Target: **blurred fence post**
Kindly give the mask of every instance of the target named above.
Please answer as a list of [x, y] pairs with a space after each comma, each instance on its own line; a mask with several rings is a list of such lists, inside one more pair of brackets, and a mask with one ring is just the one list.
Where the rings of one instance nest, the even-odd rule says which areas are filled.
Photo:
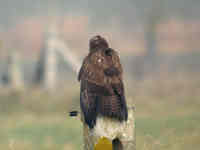
[[[141, 72], [140, 70], [140, 73], [142, 73], [140, 76], [144, 77], [149, 75], [149, 73], [151, 74], [156, 72], [158, 71], [160, 67], [159, 58], [160, 52], [158, 48], [158, 39], [157, 34], [158, 26], [161, 22], [162, 20], [165, 16], [165, 5], [164, 1], [160, 0], [153, 0], [150, 7], [150, 10], [147, 16], [146, 21], [144, 28], [144, 37], [145, 41], [146, 51], [142, 60], [139, 61], [142, 63], [143, 63], [143, 71]], [[137, 68], [140, 69], [141, 69], [141, 65]]]
[[18, 52], [19, 53], [17, 50], [13, 50], [15, 51], [12, 51], [12, 53], [10, 57], [11, 61], [10, 59], [10, 63], [8, 67], [10, 67], [10, 72], [11, 84], [12, 88], [17, 89], [22, 89], [24, 86], [24, 81], [23, 81], [21, 72], [20, 67], [20, 60]]
[[[120, 123], [120, 122], [105, 118], [99, 119], [97, 121], [95, 128], [91, 130], [88, 127], [83, 121], [83, 119], [82, 118], [83, 126], [83, 130], [84, 146], [84, 150], [98, 150], [100, 149], [105, 150], [109, 149], [118, 150], [136, 150], [136, 146], [135, 129], [135, 118], [134, 113], [135, 111], [134, 106], [130, 106], [129, 104], [128, 113], [128, 118], [127, 122]], [[123, 148], [120, 148], [120, 144], [113, 145], [111, 144], [116, 140], [121, 142]], [[99, 144], [102, 139], [107, 139], [108, 142], [106, 142]], [[112, 145], [111, 148], [109, 148], [109, 142], [111, 146]]]

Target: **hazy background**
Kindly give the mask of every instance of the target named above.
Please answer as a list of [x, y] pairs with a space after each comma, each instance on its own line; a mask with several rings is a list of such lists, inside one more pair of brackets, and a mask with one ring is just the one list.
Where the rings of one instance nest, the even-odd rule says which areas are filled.
[[200, 1], [196, 0], [120, 0], [99, 1], [79, 0], [74, 1], [70, 0], [0, 0], [0, 127], [0, 149], [9, 150], [52, 150], [72, 150], [81, 149], [83, 144], [82, 137], [81, 122], [77, 119], [70, 118], [67, 113], [72, 110], [79, 110], [79, 84], [77, 80], [77, 71], [88, 52], [88, 41], [93, 36], [99, 34], [105, 37], [109, 42], [110, 46], [119, 52], [124, 71], [124, 78], [127, 100], [136, 105], [136, 115], [137, 149], [146, 150], [174, 150], [199, 149], [200, 145], [200, 115], [199, 111], [200, 101], [200, 21]]

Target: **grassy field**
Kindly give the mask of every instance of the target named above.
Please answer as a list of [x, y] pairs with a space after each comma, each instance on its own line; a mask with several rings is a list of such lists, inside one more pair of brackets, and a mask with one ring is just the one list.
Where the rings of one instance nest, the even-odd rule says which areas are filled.
[[[17, 115], [7, 116], [1, 117], [0, 140], [0, 149], [5, 150], [71, 150], [78, 150], [82, 148], [82, 133], [80, 121], [78, 119], [70, 118], [66, 116], [53, 115], [45, 116], [36, 116], [29, 114], [25, 114], [23, 115]], [[188, 149], [199, 150], [200, 146], [200, 126], [199, 128], [200, 120], [200, 114], [195, 113], [182, 116], [172, 116], [155, 118], [147, 117], [137, 117], [136, 121], [137, 133], [137, 149], [144, 150], [154, 150], [158, 149], [167, 150], [186, 150]]]
[[[76, 118], [72, 118], [68, 117], [66, 112], [70, 109], [69, 105], [75, 108], [79, 104], [77, 91], [72, 93], [69, 98], [74, 101], [66, 101], [66, 96], [62, 94], [55, 96], [50, 96], [46, 94], [38, 92], [24, 94], [15, 93], [9, 94], [5, 92], [0, 97], [1, 102], [0, 119], [0, 150], [79, 150], [83, 147], [81, 121]], [[136, 106], [136, 144], [138, 150], [186, 150], [190, 149], [195, 150], [200, 150], [200, 110], [199, 112], [200, 104], [200, 95], [198, 91], [199, 87], [195, 85], [196, 88], [192, 88], [188, 83], [187, 85], [190, 90], [186, 90], [184, 86], [174, 86], [166, 88], [161, 86], [162, 88], [155, 87], [150, 90], [146, 84], [144, 89], [137, 86], [134, 93], [130, 94], [132, 92], [127, 92], [128, 99], [133, 99]], [[183, 87], [185, 89], [178, 89]]]

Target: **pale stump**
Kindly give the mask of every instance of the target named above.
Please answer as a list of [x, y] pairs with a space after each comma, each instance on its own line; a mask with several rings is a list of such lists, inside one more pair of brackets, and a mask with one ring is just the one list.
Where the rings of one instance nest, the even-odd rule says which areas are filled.
[[105, 138], [106, 138], [112, 143], [113, 140], [116, 139], [120, 140], [123, 146], [123, 150], [135, 150], [136, 148], [135, 129], [135, 119], [134, 115], [135, 109], [134, 111], [134, 106], [132, 106], [128, 108], [128, 118], [127, 122], [121, 122], [113, 120], [103, 117], [97, 119], [96, 125], [93, 129], [89, 129], [87, 125], [84, 123], [83, 119], [81, 119], [83, 123], [83, 128], [84, 146], [84, 150], [94, 150], [95, 145], [97, 144], [100, 139]]

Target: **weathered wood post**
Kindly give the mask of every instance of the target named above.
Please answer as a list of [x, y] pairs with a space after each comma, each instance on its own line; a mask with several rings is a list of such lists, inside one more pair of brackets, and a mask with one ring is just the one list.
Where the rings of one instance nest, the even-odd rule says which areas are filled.
[[[121, 122], [111, 120], [103, 117], [97, 120], [96, 126], [94, 129], [90, 130], [86, 124], [84, 123], [83, 119], [81, 119], [83, 123], [83, 130], [84, 146], [84, 150], [98, 150], [102, 149], [105, 150], [109, 149], [116, 150], [136, 150], [136, 146], [135, 129], [135, 115], [134, 117], [135, 107], [132, 105], [133, 106], [129, 105], [128, 112], [128, 118], [127, 122], [119, 123]], [[120, 143], [121, 143], [123, 148], [120, 148]]]

